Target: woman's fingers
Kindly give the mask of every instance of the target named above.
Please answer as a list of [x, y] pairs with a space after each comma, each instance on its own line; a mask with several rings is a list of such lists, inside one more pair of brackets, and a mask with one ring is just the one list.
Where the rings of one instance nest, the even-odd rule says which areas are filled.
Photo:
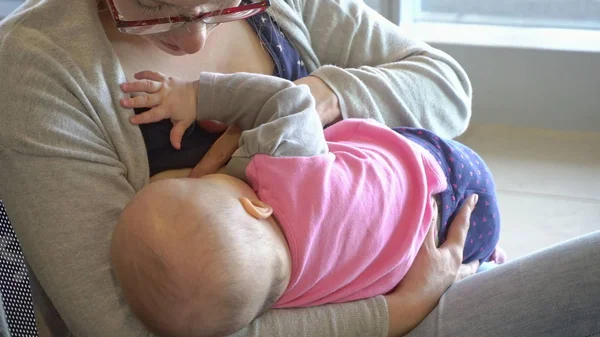
[[134, 78], [138, 80], [143, 80], [145, 79], [153, 81], [162, 82], [166, 80], [168, 78], [164, 74], [157, 72], [146, 70], [134, 74]]
[[241, 130], [236, 126], [234, 125], [229, 127], [226, 131], [212, 146], [207, 153], [193, 169], [188, 177], [198, 178], [208, 174], [216, 173], [221, 167], [227, 163], [239, 146], [239, 141], [241, 134]]
[[[410, 328], [419, 323], [438, 303], [443, 293], [456, 281], [471, 275], [476, 272], [478, 265], [477, 261], [462, 265], [462, 253], [467, 235], [471, 213], [477, 201], [477, 196], [473, 194], [461, 209], [451, 225], [445, 242], [439, 249], [435, 248], [432, 237], [436, 235], [437, 224], [434, 216], [428, 235], [417, 254], [413, 263], [397, 288], [390, 294], [386, 295], [386, 300], [393, 305], [397, 303], [406, 303], [406, 299], [412, 297], [417, 302], [411, 303], [410, 309], [416, 319]], [[437, 207], [433, 207], [434, 215]]]
[[141, 81], [128, 82], [121, 84], [121, 89], [124, 93], [141, 92], [149, 93], [149, 94], [158, 92], [163, 86], [162, 82], [160, 82], [149, 80], [139, 80]]
[[150, 110], [144, 112], [140, 114], [136, 115], [130, 117], [130, 122], [133, 124], [146, 124], [150, 123], [157, 122], [170, 117], [166, 110], [159, 108], [161, 107], [157, 107]]
[[441, 247], [449, 250], [462, 261], [462, 254], [464, 247], [470, 224], [470, 220], [471, 214], [477, 202], [478, 198], [477, 194], [472, 194], [459, 211], [458, 215], [455, 218], [449, 228], [446, 240]]
[[480, 261], [476, 260], [466, 264], [462, 264], [459, 269], [457, 275], [455, 279], [455, 282], [457, 282], [476, 273], [477, 270], [479, 266], [479, 262]]
[[429, 230], [422, 245], [422, 248], [432, 249], [436, 249], [437, 247], [436, 241], [437, 233], [437, 214], [434, 213], [430, 226]]
[[438, 247], [439, 243], [439, 236], [438, 219], [439, 215], [437, 202], [435, 198], [431, 196], [432, 211], [432, 215], [431, 226], [433, 230], [433, 240], [435, 247]]
[[225, 131], [228, 127], [228, 125], [217, 121], [207, 120], [202, 120], [204, 121], [199, 121], [198, 124], [201, 128], [209, 132], [214, 133], [221, 132]]

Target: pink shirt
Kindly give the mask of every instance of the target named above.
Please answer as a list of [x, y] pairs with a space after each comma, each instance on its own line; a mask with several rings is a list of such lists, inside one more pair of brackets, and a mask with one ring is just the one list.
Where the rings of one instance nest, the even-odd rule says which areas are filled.
[[272, 157], [265, 155], [256, 155], [246, 169], [247, 178], [261, 200], [271, 205], [288, 242], [292, 259], [292, 274], [288, 288], [276, 304], [277, 308], [310, 306], [363, 299], [391, 291], [405, 275], [414, 260], [428, 230], [433, 216], [430, 196], [446, 189], [446, 179], [439, 165], [427, 151], [388, 128], [368, 121], [355, 119], [342, 121], [326, 129], [325, 133], [330, 153], [311, 157]]

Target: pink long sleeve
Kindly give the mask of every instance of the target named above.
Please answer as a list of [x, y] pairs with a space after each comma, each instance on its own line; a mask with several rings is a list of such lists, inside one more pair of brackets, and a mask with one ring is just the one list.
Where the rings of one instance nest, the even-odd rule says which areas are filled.
[[272, 157], [264, 155], [255, 156], [246, 171], [249, 180], [261, 199], [271, 205], [288, 241], [292, 257], [292, 274], [289, 286], [276, 305], [280, 308], [287, 307], [315, 306], [319, 304], [351, 301], [389, 292], [397, 285], [411, 265], [429, 227], [432, 217], [430, 196], [446, 189], [446, 179], [438, 165], [428, 152], [384, 126], [366, 120], [345, 120], [327, 129], [326, 135], [330, 153], [311, 157]]

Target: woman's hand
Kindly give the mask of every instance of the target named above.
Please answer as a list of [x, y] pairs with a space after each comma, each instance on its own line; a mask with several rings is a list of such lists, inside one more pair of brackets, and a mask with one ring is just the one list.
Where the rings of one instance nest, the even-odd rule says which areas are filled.
[[436, 226], [432, 225], [410, 269], [398, 286], [392, 293], [386, 296], [389, 310], [389, 336], [401, 336], [407, 333], [415, 327], [434, 309], [444, 292], [455, 282], [476, 272], [478, 265], [478, 261], [462, 265], [464, 246], [469, 227], [471, 213], [475, 206], [478, 196], [473, 194], [461, 209], [451, 225], [445, 242], [438, 248], [435, 243], [437, 232]]
[[144, 113], [130, 117], [130, 122], [134, 124], [145, 124], [155, 122], [169, 118], [173, 124], [173, 127], [170, 134], [170, 141], [174, 148], [181, 149], [181, 141], [186, 130], [196, 120], [197, 88], [197, 82], [184, 81], [176, 78], [166, 76], [160, 73], [151, 71], [143, 71], [133, 75], [138, 81], [122, 83], [121, 87], [122, 91], [128, 93], [140, 92], [146, 94], [130, 98], [125, 98], [121, 100], [121, 105], [126, 108], [152, 108]]
[[342, 118], [338, 97], [328, 85], [321, 79], [315, 76], [306, 76], [293, 82], [297, 85], [305, 84], [305, 85], [309, 86], [311, 93], [315, 100], [317, 113], [319, 114], [322, 125], [327, 125], [341, 120]]
[[[220, 168], [225, 165], [239, 146], [239, 140], [242, 132], [240, 128], [234, 125], [228, 127], [223, 135], [217, 139], [217, 140], [211, 147], [201, 160], [192, 170], [188, 176], [192, 178], [198, 178], [205, 175], [217, 173]], [[215, 126], [215, 130], [219, 129]]]

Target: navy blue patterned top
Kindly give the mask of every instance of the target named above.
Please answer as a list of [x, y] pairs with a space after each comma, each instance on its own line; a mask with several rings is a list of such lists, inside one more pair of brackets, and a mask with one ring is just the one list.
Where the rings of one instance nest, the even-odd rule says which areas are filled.
[[266, 13], [262, 13], [247, 19], [247, 20], [257, 33], [263, 46], [267, 49], [273, 60], [276, 66], [275, 73], [272, 75], [292, 81], [304, 77], [308, 75], [303, 62], [300, 57], [297, 51], [288, 40], [276, 22]]
[[[147, 148], [150, 171], [150, 176], [168, 170], [194, 167], [206, 153], [221, 134], [210, 133], [193, 124], [186, 132], [183, 137], [180, 150], [173, 149], [169, 139], [172, 123], [168, 119], [156, 123], [139, 125]], [[274, 76], [293, 81], [308, 75], [298, 52], [288, 40], [276, 22], [267, 13], [263, 12], [246, 20], [257, 33], [262, 45], [269, 53], [275, 64]], [[136, 115], [149, 109], [135, 109]]]

